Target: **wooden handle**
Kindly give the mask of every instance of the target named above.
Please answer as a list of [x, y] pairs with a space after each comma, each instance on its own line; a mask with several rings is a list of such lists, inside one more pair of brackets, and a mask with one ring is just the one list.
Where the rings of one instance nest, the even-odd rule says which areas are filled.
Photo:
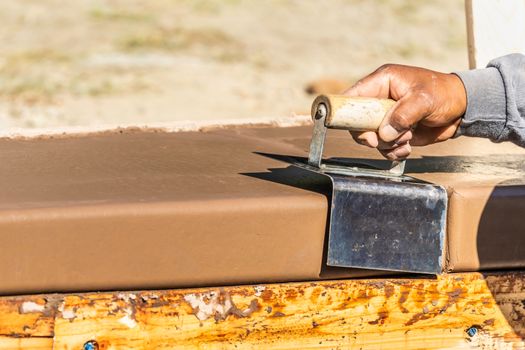
[[363, 97], [351, 97], [340, 95], [320, 95], [314, 101], [312, 105], [312, 118], [317, 118], [325, 114], [325, 124], [326, 128], [342, 129], [358, 131], [377, 131], [383, 119], [388, 111], [396, 102], [390, 99], [382, 99]]

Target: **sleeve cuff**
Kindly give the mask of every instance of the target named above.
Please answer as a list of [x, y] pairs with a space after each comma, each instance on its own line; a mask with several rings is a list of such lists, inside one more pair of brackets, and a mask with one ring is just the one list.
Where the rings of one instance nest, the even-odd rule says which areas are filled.
[[466, 91], [467, 101], [467, 108], [457, 131], [455, 137], [462, 135], [468, 136], [485, 137], [497, 142], [505, 127], [506, 121], [506, 100], [504, 83], [500, 73], [496, 68], [490, 68], [480, 69], [454, 73], [462, 80]]

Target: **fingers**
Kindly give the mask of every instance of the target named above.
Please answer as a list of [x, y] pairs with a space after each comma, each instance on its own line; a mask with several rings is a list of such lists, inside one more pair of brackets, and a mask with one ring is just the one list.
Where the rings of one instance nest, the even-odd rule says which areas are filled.
[[394, 161], [395, 160], [402, 160], [408, 157], [411, 153], [412, 149], [409, 143], [407, 141], [406, 143], [399, 145], [396, 147], [392, 149], [388, 150], [380, 150], [380, 153], [385, 157], [390, 160]]
[[413, 136], [411, 129], [401, 135], [400, 137], [395, 140], [390, 142], [386, 142], [380, 139], [379, 138], [376, 132], [368, 131], [363, 132], [349, 131], [355, 141], [360, 144], [365, 145], [369, 147], [376, 148], [384, 150], [391, 149], [407, 142], [411, 140]]
[[454, 136], [461, 120], [459, 118], [454, 124], [446, 126], [440, 127], [431, 127], [419, 125], [415, 131], [412, 139], [411, 144], [415, 146], [424, 146], [430, 144], [444, 141]]
[[427, 116], [431, 113], [431, 100], [424, 94], [419, 93], [417, 94], [408, 94], [402, 97], [387, 114], [381, 124], [378, 132], [380, 139], [386, 142], [390, 142], [395, 140], [405, 133], [411, 130], [419, 121]]
[[385, 142], [381, 140], [379, 142], [378, 149], [383, 156], [390, 160], [400, 160], [404, 159], [409, 156], [412, 150], [410, 143], [413, 136], [412, 131], [408, 131], [392, 142]]
[[[423, 146], [444, 141], [449, 139], [454, 136], [454, 135], [461, 120], [459, 120], [452, 125], [441, 127], [431, 127], [419, 125], [414, 132], [410, 131], [404, 134], [393, 143], [389, 143], [379, 140], [378, 149], [383, 156], [390, 160], [402, 160], [408, 157], [412, 150], [412, 146]], [[392, 145], [392, 147], [388, 149], [388, 145]]]
[[[408, 131], [396, 140], [390, 143], [379, 140], [378, 149], [383, 156], [390, 160], [402, 160], [408, 157], [412, 150], [412, 146], [423, 146], [447, 140], [454, 136], [461, 120], [459, 119], [454, 124], [442, 127], [431, 127], [419, 125], [415, 131]], [[388, 148], [389, 144], [392, 147]]]
[[386, 142], [380, 139], [379, 140], [377, 148], [381, 150], [386, 150], [395, 148], [410, 141], [412, 139], [413, 135], [412, 131], [410, 130], [401, 135], [396, 139], [395, 140], [390, 142]]
[[383, 156], [391, 160], [400, 160], [406, 158], [411, 152], [411, 147], [409, 143], [413, 136], [412, 131], [409, 131], [403, 134], [397, 139], [391, 142], [385, 142], [379, 139], [377, 133], [369, 131], [365, 132], [350, 132], [355, 141], [360, 144], [373, 148], [377, 148]]
[[349, 96], [357, 96], [383, 98], [391, 98], [397, 101], [384, 118], [377, 132], [352, 132], [352, 136], [358, 143], [371, 147], [375, 147], [387, 158], [393, 160], [400, 160], [405, 158], [411, 153], [411, 146], [425, 145], [446, 140], [454, 135], [457, 129], [460, 116], [465, 110], [449, 108], [450, 95], [462, 95], [451, 87], [451, 82], [464, 90], [463, 86], [453, 79], [449, 75], [420, 68], [396, 65], [385, 65], [361, 80], [344, 93]]
[[355, 141], [360, 144], [363, 145], [373, 148], [374, 148], [378, 147], [379, 143], [378, 137], [376, 133], [372, 131], [360, 132], [349, 131]]
[[[427, 93], [407, 93], [404, 91], [401, 97], [384, 119], [379, 129], [379, 139], [385, 142], [393, 142], [414, 126], [422, 119], [428, 116], [432, 110], [432, 99]], [[397, 98], [397, 96], [392, 96], [391, 86], [391, 79], [400, 81], [399, 72], [396, 73], [397, 66], [393, 65], [384, 65], [369, 75], [359, 81], [343, 94], [350, 96], [361, 96], [381, 98], [388, 98], [392, 97]], [[370, 144], [365, 140], [361, 139], [366, 144]], [[371, 136], [367, 136], [366, 139], [371, 139]], [[397, 85], [404, 85], [400, 83]]]

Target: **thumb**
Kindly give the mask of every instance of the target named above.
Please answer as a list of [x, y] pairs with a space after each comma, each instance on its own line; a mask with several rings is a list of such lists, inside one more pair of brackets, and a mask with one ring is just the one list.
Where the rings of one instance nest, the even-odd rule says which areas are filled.
[[379, 136], [383, 141], [388, 142], [394, 141], [406, 132], [410, 130], [422, 119], [426, 117], [430, 114], [430, 104], [427, 98], [422, 96], [409, 94], [401, 98], [386, 115], [379, 128]]

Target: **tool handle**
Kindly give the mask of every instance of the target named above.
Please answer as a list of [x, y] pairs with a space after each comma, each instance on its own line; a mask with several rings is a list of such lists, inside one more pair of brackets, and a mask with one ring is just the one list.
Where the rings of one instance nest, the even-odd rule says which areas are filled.
[[327, 128], [351, 130], [354, 131], [377, 131], [383, 119], [387, 113], [395, 103], [395, 100], [363, 97], [352, 97], [340, 95], [320, 95], [313, 102], [311, 111], [313, 120], [324, 117], [326, 118], [324, 123]]

